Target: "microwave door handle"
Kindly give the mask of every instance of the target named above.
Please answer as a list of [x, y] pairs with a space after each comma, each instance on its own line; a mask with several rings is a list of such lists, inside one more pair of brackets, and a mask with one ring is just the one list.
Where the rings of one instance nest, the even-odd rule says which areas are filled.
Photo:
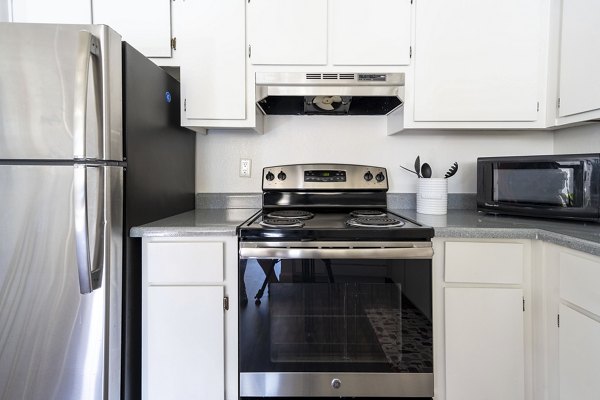
[[242, 259], [344, 259], [432, 259], [434, 250], [430, 247], [413, 247], [391, 248], [281, 248], [269, 247], [267, 248], [241, 248], [239, 254]]
[[[90, 64], [90, 58], [93, 58], [97, 67], [97, 76], [101, 76], [100, 47], [100, 42], [98, 38], [87, 31], [80, 31], [75, 74], [75, 84], [73, 114], [73, 146], [75, 159], [83, 159], [87, 158], [86, 146], [87, 134], [86, 130], [87, 116], [88, 80]], [[95, 90], [97, 105], [101, 103], [99, 86], [97, 84]]]

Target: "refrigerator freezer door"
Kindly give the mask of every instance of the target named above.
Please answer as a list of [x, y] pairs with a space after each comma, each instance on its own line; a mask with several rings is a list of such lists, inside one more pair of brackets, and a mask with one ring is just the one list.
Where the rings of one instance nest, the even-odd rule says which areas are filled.
[[[122, 161], [121, 50], [120, 36], [107, 27], [99, 25], [67, 25], [0, 23], [0, 75], [2, 79], [0, 87], [0, 160], [67, 160], [79, 158]], [[81, 31], [87, 34], [87, 40], [82, 36]]]
[[[107, 389], [118, 392], [119, 382], [107, 383], [106, 373], [108, 365], [117, 370], [120, 363], [120, 336], [112, 331], [120, 331], [120, 259], [117, 264], [105, 263], [99, 289], [87, 294], [81, 294], [77, 263], [74, 194], [74, 165], [51, 166], [33, 165], [0, 165], [0, 399], [83, 399], [96, 400], [113, 398], [106, 395]], [[96, 241], [97, 235], [91, 227], [99, 225], [104, 229], [105, 223], [96, 221], [111, 207], [109, 195], [102, 201], [108, 208], [98, 211], [98, 184], [102, 180], [110, 182], [108, 168], [99, 166], [88, 174], [88, 216], [91, 244]], [[105, 246], [93, 247], [90, 259], [102, 259], [96, 253], [112, 256]], [[111, 242], [110, 227], [106, 226], [104, 239]], [[109, 305], [118, 301], [114, 311]], [[110, 343], [114, 336], [116, 343]]]

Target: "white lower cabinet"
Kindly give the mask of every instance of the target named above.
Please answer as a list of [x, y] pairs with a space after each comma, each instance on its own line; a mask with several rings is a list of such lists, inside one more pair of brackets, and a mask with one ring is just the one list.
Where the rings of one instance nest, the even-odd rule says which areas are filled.
[[598, 318], [594, 319], [570, 308], [561, 304], [559, 308], [560, 316], [559, 341], [559, 368], [560, 400], [581, 399], [600, 399], [600, 322]]
[[170, 238], [143, 238], [142, 305], [142, 393], [144, 400], [165, 399], [196, 399], [229, 400], [238, 399], [237, 322], [238, 291], [237, 238], [233, 236], [216, 237]]
[[434, 239], [434, 360], [435, 400], [531, 400], [531, 313], [528, 306], [531, 295], [531, 245], [529, 241], [482, 240]]
[[224, 335], [223, 286], [152, 286], [147, 289], [147, 304], [149, 312], [147, 316], [146, 355], [147, 376], [146, 385], [146, 399], [186, 399], [203, 398], [217, 400], [224, 399]]
[[544, 316], [540, 326], [540, 358], [543, 365], [545, 374], [537, 376], [540, 398], [546, 400], [600, 399], [600, 257], [598, 257], [552, 244], [544, 243], [541, 247], [539, 263], [544, 272], [543, 310]]
[[453, 400], [523, 400], [525, 396], [524, 380], [525, 376], [524, 327], [524, 319], [522, 307], [523, 289], [509, 288], [445, 288], [446, 389], [446, 399]]

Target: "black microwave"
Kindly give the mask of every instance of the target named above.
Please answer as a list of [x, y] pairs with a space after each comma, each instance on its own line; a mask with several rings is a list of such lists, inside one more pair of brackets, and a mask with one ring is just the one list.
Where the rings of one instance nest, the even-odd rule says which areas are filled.
[[572, 154], [566, 155], [494, 157], [477, 158], [477, 204], [478, 210], [490, 213], [537, 217], [595, 221], [600, 223], [600, 154]]

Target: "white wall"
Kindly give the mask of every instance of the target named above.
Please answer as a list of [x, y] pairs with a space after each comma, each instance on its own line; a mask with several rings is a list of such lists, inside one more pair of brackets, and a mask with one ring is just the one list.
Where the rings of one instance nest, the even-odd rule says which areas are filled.
[[9, 22], [12, 20], [11, 3], [9, 0], [0, 0], [0, 22]]
[[556, 154], [587, 153], [600, 153], [600, 123], [593, 123], [593, 124], [557, 130], [554, 135], [554, 150]]
[[[475, 165], [477, 156], [497, 156], [527, 154], [553, 154], [553, 133], [546, 131], [511, 132], [423, 131], [385, 136], [385, 119], [381, 117], [271, 116], [267, 118], [264, 136], [254, 133], [211, 130], [208, 135], [197, 135], [197, 153], [196, 191], [212, 193], [261, 192], [261, 175], [263, 167], [274, 165], [317, 162], [350, 163], [387, 167], [390, 181], [390, 193], [410, 193], [416, 191], [416, 176], [400, 169], [399, 164], [411, 168], [417, 155], [432, 166], [434, 177], [442, 177], [455, 160], [459, 162], [459, 173], [449, 181], [449, 191], [453, 193], [476, 193], [476, 172]], [[239, 178], [239, 158], [250, 158], [252, 162], [252, 178]]]

